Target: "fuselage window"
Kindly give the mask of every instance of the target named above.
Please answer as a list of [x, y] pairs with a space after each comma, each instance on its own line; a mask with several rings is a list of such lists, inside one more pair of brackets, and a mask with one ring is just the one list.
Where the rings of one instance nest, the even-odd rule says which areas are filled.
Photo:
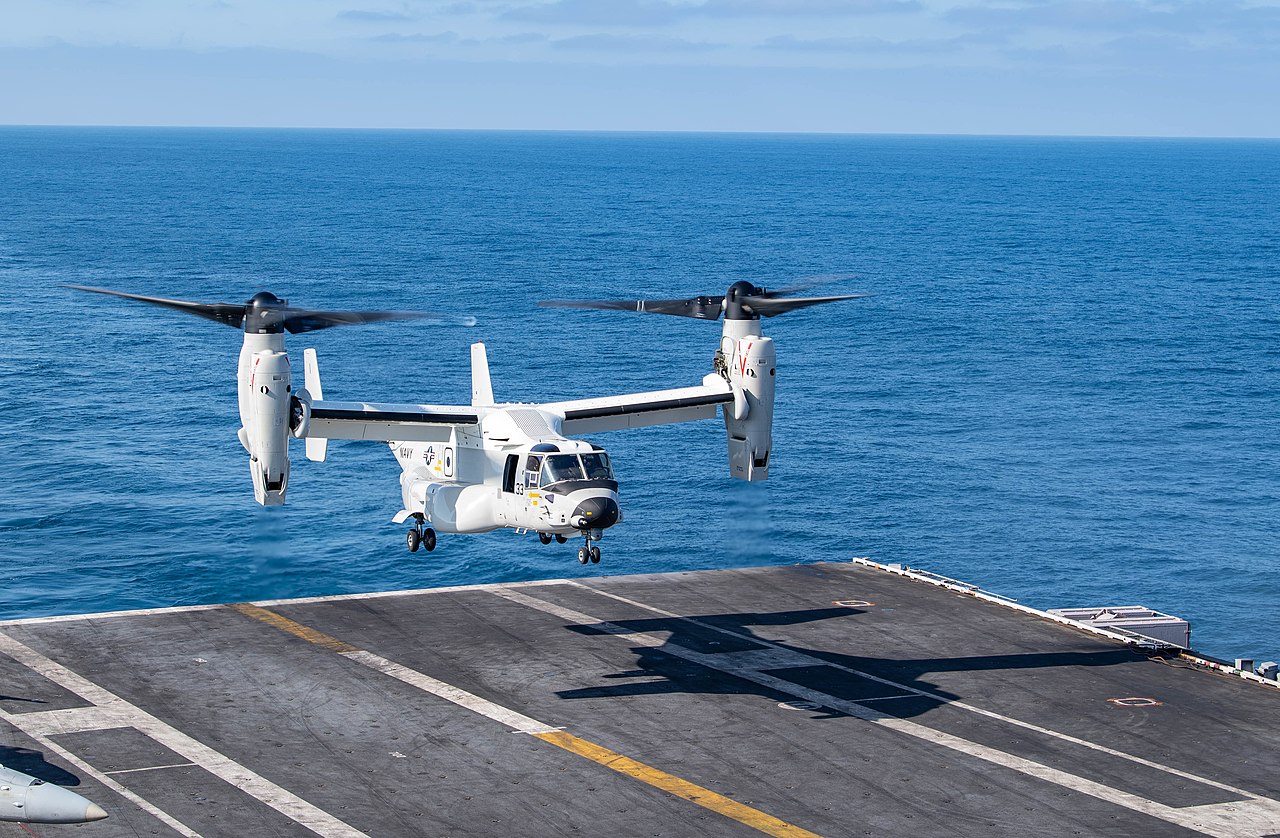
[[585, 470], [587, 479], [615, 479], [608, 455], [602, 452], [582, 454], [582, 460]]
[[544, 462], [542, 477], [542, 484], [546, 485], [567, 480], [583, 480], [584, 476], [581, 464], [578, 459], [577, 455], [571, 454], [549, 455]]

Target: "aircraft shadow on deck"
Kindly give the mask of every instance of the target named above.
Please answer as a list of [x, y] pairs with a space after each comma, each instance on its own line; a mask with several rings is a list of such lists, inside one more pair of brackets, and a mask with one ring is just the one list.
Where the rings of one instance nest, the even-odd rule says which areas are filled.
[[81, 785], [79, 777], [61, 768], [46, 761], [43, 752], [27, 748], [0, 746], [0, 763], [6, 767], [34, 777], [45, 782], [61, 786], [75, 787]]
[[[848, 619], [864, 612], [856, 608], [835, 607], [781, 612], [706, 615], [686, 618], [659, 618], [609, 621], [609, 625], [640, 634], [670, 633], [663, 646], [634, 646], [637, 668], [602, 676], [611, 681], [631, 681], [559, 691], [557, 695], [566, 700], [679, 693], [704, 694], [753, 694], [781, 702], [796, 700], [794, 696], [680, 657], [680, 649], [711, 655], [769, 648], [802, 654], [814, 660], [813, 664], [761, 670], [770, 676], [850, 702], [904, 695], [906, 691], [854, 673], [866, 673], [912, 690], [922, 690], [934, 697], [906, 697], [890, 701], [875, 701], [861, 706], [903, 718], [923, 714], [943, 703], [965, 699], [926, 680], [929, 673], [1109, 666], [1142, 660], [1150, 656], [1127, 648], [1075, 651], [914, 659], [893, 659], [840, 654], [786, 643], [763, 641], [753, 633], [753, 627], [795, 625], [830, 619]], [[599, 624], [568, 625], [568, 630], [587, 635], [615, 634]], [[837, 718], [848, 714], [822, 707], [814, 718]]]

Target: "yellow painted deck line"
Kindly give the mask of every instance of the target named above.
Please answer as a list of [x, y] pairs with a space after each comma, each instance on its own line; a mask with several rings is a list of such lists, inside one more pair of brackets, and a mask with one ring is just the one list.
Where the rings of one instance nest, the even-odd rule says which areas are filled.
[[[1217, 788], [1237, 795], [1246, 800], [1261, 798], [1258, 793], [1137, 756], [1133, 754], [1031, 723], [934, 692], [884, 678], [871, 673], [801, 653], [782, 644], [752, 636], [750, 641], [771, 649], [788, 652], [791, 661], [776, 667], [797, 666], [826, 666], [891, 687], [906, 691], [911, 695], [866, 699], [859, 699], [857, 703], [895, 699], [915, 695], [935, 700], [952, 708], [969, 712], [1119, 758], [1201, 784]], [[569, 586], [636, 607], [667, 618], [678, 620], [740, 640], [743, 634], [696, 618], [682, 615], [579, 582], [569, 581]], [[726, 654], [720, 653], [718, 657], [725, 660]], [[1280, 801], [1271, 801], [1279, 806]]]
[[434, 678], [357, 647], [277, 613], [250, 603], [239, 603], [229, 607], [246, 616], [380, 672], [498, 722], [519, 732], [526, 733], [617, 772], [698, 805], [776, 838], [821, 838], [821, 836], [710, 790], [549, 725]]
[[632, 631], [621, 625], [516, 591], [494, 591], [495, 595], [557, 617], [571, 624], [592, 626], [606, 636], [621, 638], [632, 644], [657, 649], [669, 654], [880, 726], [1051, 783], [1217, 838], [1263, 838], [1275, 834], [1280, 820], [1280, 802], [1250, 794], [1247, 807], [1233, 804], [1183, 808], [1173, 807], [989, 746], [954, 735], [795, 683], [759, 670], [735, 665], [731, 655], [697, 652], [648, 633]]
[[734, 800], [566, 732], [556, 732], [533, 734], [538, 738], [597, 763], [626, 776], [633, 778], [744, 824], [774, 838], [821, 838], [816, 834]]
[[291, 634], [320, 647], [340, 654], [361, 651], [359, 648], [292, 620], [277, 613], [250, 603], [238, 603], [227, 606], [246, 616], [267, 624], [283, 632]]

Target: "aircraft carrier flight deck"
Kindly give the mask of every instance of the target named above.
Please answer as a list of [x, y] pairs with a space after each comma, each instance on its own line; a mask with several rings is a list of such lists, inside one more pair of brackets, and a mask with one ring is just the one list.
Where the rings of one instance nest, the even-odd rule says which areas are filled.
[[1178, 653], [1084, 631], [949, 585], [931, 584], [871, 563], [832, 562], [796, 566], [563, 580], [9, 621], [0, 625], [0, 763], [81, 793], [109, 813], [107, 820], [73, 826], [0, 824], [0, 835], [185, 836], [779, 836], [1280, 836], [1280, 689], [1204, 669]]

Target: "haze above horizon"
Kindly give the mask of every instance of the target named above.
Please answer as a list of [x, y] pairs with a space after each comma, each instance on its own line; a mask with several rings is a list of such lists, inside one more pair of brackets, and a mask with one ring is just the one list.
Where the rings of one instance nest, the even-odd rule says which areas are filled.
[[1280, 71], [1280, 0], [585, 0], [193, 0], [11, 0], [0, 13], [0, 120], [7, 124], [374, 128], [426, 128], [1215, 137], [1280, 137], [1280, 111], [1272, 102]]

